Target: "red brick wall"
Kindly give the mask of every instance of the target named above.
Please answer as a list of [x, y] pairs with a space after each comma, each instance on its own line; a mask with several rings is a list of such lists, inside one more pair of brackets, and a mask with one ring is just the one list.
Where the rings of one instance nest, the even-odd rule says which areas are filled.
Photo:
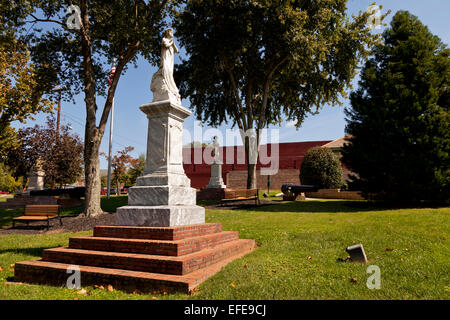
[[[299, 183], [299, 170], [303, 157], [307, 150], [313, 147], [323, 145], [331, 141], [315, 141], [311, 142], [283, 143], [278, 144], [279, 156], [279, 171], [277, 175], [271, 176], [271, 189], [281, 189], [281, 185], [285, 183]], [[224, 164], [222, 167], [222, 176], [227, 187], [234, 188], [245, 188], [246, 184], [247, 168], [246, 163], [238, 160], [245, 159], [243, 146], [234, 146], [232, 147], [221, 147], [221, 153], [223, 156], [223, 162], [227, 163], [227, 154], [233, 155], [234, 164]], [[191, 180], [191, 186], [198, 189], [204, 188], [209, 183], [210, 175], [210, 165], [205, 163], [195, 164], [195, 156], [203, 153], [205, 149], [199, 148], [183, 148], [183, 160], [185, 173]], [[258, 188], [263, 189], [267, 188], [267, 176], [260, 176], [257, 172]], [[269, 156], [271, 155], [272, 145], [267, 146]], [[261, 164], [258, 162], [257, 170], [261, 168]]]
[[[270, 189], [273, 190], [281, 190], [281, 186], [288, 183], [299, 184], [300, 182], [298, 169], [280, 169], [277, 174], [270, 177], [271, 184]], [[245, 189], [247, 180], [247, 171], [232, 171], [227, 173], [227, 188], [238, 189]], [[261, 176], [259, 169], [257, 172], [257, 188], [261, 190], [267, 190], [267, 176]]]

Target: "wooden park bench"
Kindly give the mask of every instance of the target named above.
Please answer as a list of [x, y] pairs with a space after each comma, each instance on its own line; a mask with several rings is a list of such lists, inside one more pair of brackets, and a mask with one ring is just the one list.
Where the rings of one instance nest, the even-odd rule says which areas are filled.
[[55, 218], [59, 218], [60, 223], [62, 226], [62, 222], [60, 214], [60, 205], [26, 205], [23, 216], [13, 218], [13, 228], [15, 228], [15, 222], [26, 222], [28, 226], [30, 221], [47, 221], [47, 229], [49, 229], [49, 221]]
[[221, 202], [224, 203], [232, 202], [236, 201], [255, 200], [255, 205], [259, 205], [260, 204], [259, 195], [259, 190], [257, 189], [237, 189], [231, 190], [225, 190], [225, 195], [223, 199], [221, 199]]

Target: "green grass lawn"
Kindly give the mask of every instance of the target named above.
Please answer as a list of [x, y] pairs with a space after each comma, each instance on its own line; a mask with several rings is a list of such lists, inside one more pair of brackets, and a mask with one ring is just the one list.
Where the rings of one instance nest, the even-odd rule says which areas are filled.
[[[338, 201], [318, 201], [290, 202], [244, 210], [206, 210], [207, 222], [221, 222], [225, 230], [235, 230], [240, 232], [240, 237], [255, 239], [260, 246], [257, 250], [241, 259], [236, 260], [200, 286], [194, 296], [180, 294], [156, 295], [134, 295], [115, 290], [111, 292], [90, 287], [85, 288], [91, 295], [78, 295], [76, 291], [63, 288], [22, 284], [9, 284], [14, 273], [10, 265], [20, 261], [39, 258], [43, 249], [66, 245], [70, 236], [92, 234], [88, 232], [73, 234], [10, 235], [0, 236], [0, 295], [0, 299], [150, 299], [155, 298], [160, 299], [450, 299], [450, 208], [390, 209], [373, 208], [364, 202]], [[346, 257], [345, 247], [362, 242], [369, 259], [369, 264], [345, 263], [337, 260]], [[377, 265], [381, 271], [381, 290], [367, 289], [366, 282], [370, 275], [365, 271], [369, 265]], [[126, 204], [126, 197], [102, 201], [113, 212], [114, 206]], [[1, 211], [0, 216], [2, 223], [9, 219], [2, 217], [12, 213]]]

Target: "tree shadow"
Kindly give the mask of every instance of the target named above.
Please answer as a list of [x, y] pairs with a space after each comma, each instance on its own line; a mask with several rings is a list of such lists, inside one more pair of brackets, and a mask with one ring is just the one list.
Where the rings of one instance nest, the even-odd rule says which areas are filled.
[[11, 248], [0, 250], [0, 254], [6, 253], [21, 254], [32, 256], [36, 256], [41, 257], [44, 250], [57, 247], [58, 246], [42, 246], [44, 247], [26, 248]]
[[[328, 200], [326, 201], [316, 200], [308, 200], [306, 201], [295, 201], [289, 202], [271, 201], [275, 203], [256, 206], [247, 205], [237, 206], [229, 210], [247, 210], [259, 212], [301, 212], [324, 213], [336, 213], [340, 212], [344, 213], [359, 212], [390, 211], [389, 210], [403, 209], [420, 208], [416, 206], [394, 205], [365, 201]], [[428, 208], [430, 206], [423, 206]]]

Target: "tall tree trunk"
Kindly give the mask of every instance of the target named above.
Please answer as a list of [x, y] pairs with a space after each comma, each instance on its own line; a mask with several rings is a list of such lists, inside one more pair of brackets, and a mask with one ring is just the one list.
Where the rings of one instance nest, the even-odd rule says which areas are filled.
[[100, 144], [98, 140], [97, 134], [93, 134], [94, 137], [90, 137], [87, 135], [85, 139], [85, 150], [84, 154], [85, 172], [85, 184], [86, 188], [85, 197], [85, 208], [84, 212], [87, 216], [92, 217], [99, 215], [102, 211], [100, 203], [100, 192], [101, 188], [100, 177], [100, 173], [99, 150]]
[[[245, 153], [247, 165], [247, 189], [256, 189], [257, 187], [257, 180], [256, 169], [257, 165], [256, 162], [251, 160], [251, 155], [249, 139], [248, 137], [245, 137]], [[256, 158], [257, 160], [257, 156], [256, 154]], [[254, 158], [254, 153], [253, 156]]]
[[247, 189], [256, 189], [257, 187], [257, 181], [256, 168], [256, 164], [248, 164], [247, 169]]
[[84, 0], [80, 2], [82, 23], [81, 32], [81, 40], [83, 60], [83, 67], [84, 87], [86, 110], [86, 121], [84, 143], [85, 182], [86, 189], [85, 194], [85, 205], [84, 212], [86, 216], [91, 217], [97, 216], [102, 212], [100, 204], [100, 191], [101, 187], [100, 176], [99, 150], [103, 131], [96, 127], [96, 114], [97, 110], [96, 99], [96, 82], [94, 74], [94, 70], [91, 49], [91, 42], [89, 26], [88, 1]]

